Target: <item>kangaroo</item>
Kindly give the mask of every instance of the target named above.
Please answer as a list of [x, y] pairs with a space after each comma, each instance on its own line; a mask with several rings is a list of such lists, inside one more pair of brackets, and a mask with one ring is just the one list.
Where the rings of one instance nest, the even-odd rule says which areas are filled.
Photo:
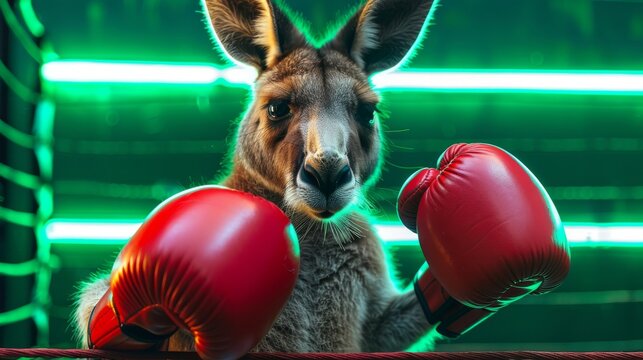
[[[255, 67], [259, 73], [253, 88], [254, 97], [237, 129], [235, 147], [230, 155], [231, 167], [220, 184], [258, 195], [278, 205], [290, 218], [298, 234], [301, 252], [300, 275], [291, 297], [269, 332], [253, 351], [268, 352], [383, 352], [404, 350], [421, 339], [424, 349], [430, 349], [438, 335], [428, 322], [413, 291], [400, 292], [393, 286], [380, 241], [369, 223], [366, 192], [378, 179], [384, 150], [382, 132], [377, 108], [379, 97], [369, 84], [368, 76], [393, 67], [402, 62], [422, 32], [435, 0], [367, 0], [331, 40], [321, 46], [313, 46], [293, 24], [283, 9], [275, 6], [271, 0], [203, 0], [217, 41], [233, 61]], [[85, 345], [88, 319], [93, 307], [108, 288], [108, 278], [104, 276], [88, 283], [81, 289], [75, 319], [76, 328]], [[194, 346], [190, 334], [180, 332], [170, 337], [169, 350], [190, 350]]]

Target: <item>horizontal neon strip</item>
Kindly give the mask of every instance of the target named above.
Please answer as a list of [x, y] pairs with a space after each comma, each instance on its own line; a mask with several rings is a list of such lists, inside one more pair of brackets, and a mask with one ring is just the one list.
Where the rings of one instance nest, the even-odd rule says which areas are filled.
[[131, 237], [141, 225], [141, 221], [130, 221], [126, 220], [118, 222], [84, 221], [63, 220], [51, 220], [46, 224], [45, 229], [46, 235], [49, 240], [53, 242], [60, 240], [83, 240], [100, 242], [106, 240], [125, 241]]
[[31, 303], [9, 311], [5, 312], [0, 312], [0, 326], [5, 326], [9, 324], [15, 323], [31, 318], [34, 314], [36, 310], [35, 304]]
[[[52, 243], [118, 244], [126, 242], [142, 223], [138, 221], [87, 221], [56, 219], [48, 222], [46, 226], [46, 235]], [[643, 224], [623, 224], [617, 223], [599, 224], [569, 223], [564, 226], [570, 246], [643, 246]], [[417, 235], [400, 225], [394, 224], [383, 223], [374, 225], [379, 236], [387, 245], [398, 246], [418, 246]]]
[[[553, 92], [588, 93], [643, 94], [643, 72], [575, 71], [474, 70], [470, 69], [454, 70], [417, 69], [403, 71], [387, 72], [376, 75], [372, 78], [373, 85], [380, 89], [407, 89], [445, 91]], [[90, 83], [161, 83], [184, 84], [212, 84], [218, 81], [230, 85], [250, 85], [256, 77], [255, 69], [238, 67], [218, 68], [210, 64], [196, 64], [128, 63], [97, 61], [54, 61], [43, 64], [42, 75], [44, 79], [53, 82]]]
[[376, 88], [385, 88], [466, 91], [483, 90], [506, 91], [526, 91], [567, 92], [634, 93], [643, 93], [643, 72], [620, 73], [614, 72], [570, 72], [548, 71], [537, 72], [525, 71], [482, 71], [472, 70], [450, 71], [419, 71], [409, 71], [385, 73], [374, 76], [372, 81]]
[[159, 83], [182, 84], [209, 84], [214, 82], [222, 76], [219, 70], [210, 65], [165, 64], [137, 63], [97, 62], [84, 61], [54, 61], [43, 65], [41, 72], [44, 79], [53, 82], [94, 83]]
[[[617, 223], [607, 223], [603, 224], [593, 223], [566, 223], [564, 226], [567, 239], [571, 246], [643, 246], [643, 224]], [[377, 233], [385, 242], [400, 245], [417, 245], [417, 235], [404, 227], [399, 225], [385, 224], [387, 225], [376, 225]]]
[[33, 259], [24, 262], [18, 263], [6, 263], [0, 262], [0, 276], [23, 276], [30, 275], [36, 273], [39, 269], [39, 265], [37, 259]]

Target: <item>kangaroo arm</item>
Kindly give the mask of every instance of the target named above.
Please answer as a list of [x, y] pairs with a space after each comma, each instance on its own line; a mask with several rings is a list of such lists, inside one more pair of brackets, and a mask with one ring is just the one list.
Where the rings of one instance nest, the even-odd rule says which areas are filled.
[[109, 274], [104, 274], [94, 277], [88, 281], [80, 284], [76, 297], [75, 309], [72, 326], [74, 330], [75, 337], [82, 348], [86, 348], [89, 346], [88, 337], [88, 325], [91, 314], [95, 306], [108, 289], [109, 287]]
[[432, 350], [435, 341], [439, 336], [435, 330], [435, 326], [429, 324], [413, 290], [400, 293], [395, 293], [384, 302], [376, 316], [373, 317], [367, 327], [365, 335], [364, 351], [371, 352], [381, 352], [402, 351], [417, 343], [423, 351]]

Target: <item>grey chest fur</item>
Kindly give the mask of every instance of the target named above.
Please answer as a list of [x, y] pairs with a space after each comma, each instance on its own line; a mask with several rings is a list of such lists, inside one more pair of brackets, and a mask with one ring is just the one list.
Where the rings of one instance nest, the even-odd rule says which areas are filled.
[[370, 290], [378, 274], [374, 274], [373, 264], [381, 260], [373, 258], [371, 246], [377, 246], [377, 243], [371, 244], [365, 238], [342, 247], [334, 243], [319, 244], [308, 246], [304, 243], [301, 250], [301, 267], [299, 279], [288, 303], [268, 335], [257, 348], [261, 351], [361, 351], [362, 329], [367, 316]]

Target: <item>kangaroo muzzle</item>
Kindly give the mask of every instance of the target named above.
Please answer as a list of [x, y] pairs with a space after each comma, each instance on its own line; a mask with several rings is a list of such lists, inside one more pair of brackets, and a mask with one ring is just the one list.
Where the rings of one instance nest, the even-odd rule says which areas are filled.
[[347, 157], [342, 155], [335, 151], [329, 150], [325, 150], [306, 157], [301, 167], [298, 175], [300, 182], [318, 190], [328, 198], [332, 194], [338, 189], [346, 185], [351, 184], [354, 178], [353, 173], [348, 163]]

